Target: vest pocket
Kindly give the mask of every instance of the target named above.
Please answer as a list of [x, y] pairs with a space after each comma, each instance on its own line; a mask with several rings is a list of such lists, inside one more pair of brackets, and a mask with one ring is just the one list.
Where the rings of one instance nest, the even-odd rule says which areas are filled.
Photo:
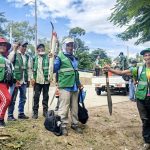
[[137, 99], [144, 100], [147, 92], [147, 86], [143, 85], [139, 85], [137, 88], [136, 94], [135, 94]]

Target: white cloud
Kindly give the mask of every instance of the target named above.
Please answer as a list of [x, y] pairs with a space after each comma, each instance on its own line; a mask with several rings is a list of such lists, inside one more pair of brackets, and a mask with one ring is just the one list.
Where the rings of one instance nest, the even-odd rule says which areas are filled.
[[[118, 32], [124, 30], [119, 28], [115, 27], [107, 20], [111, 13], [111, 9], [114, 7], [115, 1], [115, 0], [67, 0], [38, 0], [38, 16], [45, 19], [51, 15], [51, 17], [56, 19], [59, 18], [66, 18], [71, 21], [68, 25], [70, 28], [78, 26], [85, 29], [88, 32], [92, 32], [100, 34], [105, 34], [110, 35], [118, 33]], [[33, 0], [6, 0], [9, 2], [14, 1], [12, 2], [16, 1], [16, 3], [17, 7], [22, 6], [26, 3], [29, 3], [29, 5], [33, 5], [34, 4], [30, 2]]]
[[[61, 18], [65, 18], [69, 20], [68, 28], [69, 27], [70, 28], [78, 26], [86, 30], [86, 32], [91, 32], [99, 34], [104, 34], [112, 38], [116, 44], [125, 45], [129, 46], [131, 49], [135, 49], [140, 50], [149, 45], [149, 43], [147, 44], [136, 46], [134, 45], [135, 39], [128, 42], [124, 42], [118, 41], [118, 40], [115, 36], [116, 34], [121, 32], [124, 31], [125, 27], [124, 28], [120, 28], [115, 26], [113, 26], [113, 24], [108, 21], [108, 17], [109, 17], [116, 2], [116, 0], [37, 0], [38, 4], [38, 17], [45, 19], [48, 17], [50, 17], [53, 19]], [[33, 5], [34, 4], [30, 2], [33, 0], [6, 0], [9, 2], [15, 1], [17, 6], [17, 7], [22, 6], [26, 3], [29, 3], [29, 5]], [[34, 16], [34, 11], [32, 13]], [[90, 41], [87, 42], [91, 43]]]

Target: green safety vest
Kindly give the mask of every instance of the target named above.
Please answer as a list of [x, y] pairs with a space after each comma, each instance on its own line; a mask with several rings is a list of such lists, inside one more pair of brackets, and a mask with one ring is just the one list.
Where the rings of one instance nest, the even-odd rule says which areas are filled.
[[60, 58], [61, 62], [60, 70], [58, 72], [58, 84], [59, 88], [74, 87], [72, 86], [76, 83], [78, 87], [79, 83], [79, 75], [78, 71], [74, 69], [71, 63], [71, 60], [62, 53], [64, 52], [59, 52], [58, 57]]
[[23, 60], [20, 53], [16, 53], [16, 56], [14, 66], [14, 79], [19, 80], [20, 81], [23, 77], [23, 72], [24, 70], [24, 75], [25, 81], [28, 81], [28, 59], [29, 59], [27, 55], [25, 55], [26, 59], [25, 66], [23, 64]]
[[135, 95], [137, 99], [142, 100], [144, 100], [146, 97], [148, 89], [148, 85], [146, 73], [146, 68], [147, 67], [143, 66], [143, 69], [140, 75], [138, 83], [137, 88]]
[[[49, 68], [49, 59], [47, 55], [44, 55], [43, 58], [42, 62], [43, 72], [45, 80], [46, 81], [48, 81], [48, 74], [49, 70], [48, 72]], [[38, 64], [38, 56], [36, 56], [33, 62], [33, 76], [36, 81], [37, 74]]]
[[5, 74], [5, 58], [4, 57], [0, 55], [0, 82], [4, 80]]

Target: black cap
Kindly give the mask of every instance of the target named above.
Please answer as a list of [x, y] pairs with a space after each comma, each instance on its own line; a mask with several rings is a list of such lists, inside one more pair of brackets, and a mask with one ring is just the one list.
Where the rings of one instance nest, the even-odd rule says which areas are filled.
[[123, 52], [120, 52], [119, 56], [124, 54], [123, 53]]
[[37, 47], [37, 49], [41, 48], [45, 48], [45, 45], [43, 44], [38, 44]]
[[136, 64], [139, 63], [135, 60], [132, 60], [131, 63], [132, 64]]
[[148, 48], [143, 50], [139, 53], [142, 55], [143, 55], [147, 52], [150, 52], [150, 48]]

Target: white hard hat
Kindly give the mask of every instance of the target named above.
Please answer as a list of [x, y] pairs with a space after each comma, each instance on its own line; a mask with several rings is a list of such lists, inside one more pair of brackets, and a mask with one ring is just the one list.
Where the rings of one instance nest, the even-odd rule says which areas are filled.
[[63, 43], [66, 44], [70, 43], [74, 43], [74, 39], [69, 37], [65, 39], [64, 39]]

